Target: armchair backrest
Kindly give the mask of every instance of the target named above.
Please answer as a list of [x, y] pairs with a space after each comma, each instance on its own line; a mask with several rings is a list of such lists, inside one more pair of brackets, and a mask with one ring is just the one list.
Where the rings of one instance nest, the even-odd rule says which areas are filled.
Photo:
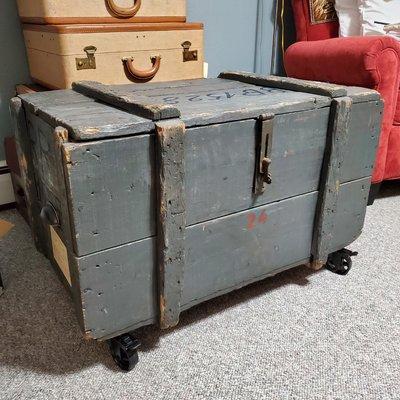
[[312, 41], [333, 38], [338, 36], [339, 25], [336, 13], [334, 7], [334, 0], [291, 0], [295, 24], [297, 41]]

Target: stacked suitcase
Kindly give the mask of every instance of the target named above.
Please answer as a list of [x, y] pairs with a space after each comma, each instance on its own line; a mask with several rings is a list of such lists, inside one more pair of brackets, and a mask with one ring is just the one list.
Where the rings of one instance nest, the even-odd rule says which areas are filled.
[[153, 81], [158, 81], [203, 78], [203, 25], [199, 23], [186, 23], [186, 0], [87, 0], [83, 2], [76, 0], [65, 1], [53, 0], [18, 0], [19, 14], [22, 22], [30, 69], [32, 79], [43, 86], [53, 89], [70, 88], [73, 81], [92, 80], [108, 84], [118, 84]]

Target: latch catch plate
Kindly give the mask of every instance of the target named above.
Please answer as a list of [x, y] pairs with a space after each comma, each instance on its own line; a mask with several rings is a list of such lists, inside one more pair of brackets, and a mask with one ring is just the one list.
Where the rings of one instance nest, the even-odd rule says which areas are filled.
[[189, 41], [186, 41], [181, 44], [181, 45], [183, 48], [183, 62], [197, 61], [198, 59], [198, 51], [196, 50], [190, 50], [190, 48], [192, 45], [193, 44]]
[[86, 51], [87, 57], [85, 58], [76, 58], [76, 66], [77, 70], [96, 69], [96, 64], [95, 53], [98, 49], [94, 46], [88, 46], [84, 48], [85, 53]]

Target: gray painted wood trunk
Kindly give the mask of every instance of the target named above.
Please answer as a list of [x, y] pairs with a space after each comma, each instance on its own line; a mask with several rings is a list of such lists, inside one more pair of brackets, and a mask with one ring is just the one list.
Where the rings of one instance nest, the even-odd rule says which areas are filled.
[[[362, 231], [372, 170], [380, 128], [382, 105], [378, 94], [370, 90], [237, 73], [225, 73], [218, 79], [112, 86], [90, 82], [76, 83], [73, 90], [24, 95], [15, 101], [16, 127], [21, 143], [31, 143], [32, 147], [21, 145], [21, 153], [28, 161], [32, 194], [29, 198], [34, 233], [43, 251], [62, 272], [64, 282], [71, 290], [80, 323], [87, 337], [105, 339], [142, 326], [159, 322], [163, 328], [177, 324], [180, 311], [213, 297], [303, 263], [322, 264], [330, 253], [350, 244]], [[269, 129], [273, 129], [268, 151], [270, 180], [262, 193], [254, 193], [255, 174], [260, 174], [260, 124], [258, 120], [261, 114], [271, 115]]]

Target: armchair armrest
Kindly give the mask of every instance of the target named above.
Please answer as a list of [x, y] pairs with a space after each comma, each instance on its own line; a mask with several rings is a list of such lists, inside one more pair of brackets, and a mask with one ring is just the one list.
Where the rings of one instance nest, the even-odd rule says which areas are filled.
[[391, 81], [393, 86], [398, 78], [400, 69], [400, 45], [394, 38], [382, 36], [366, 36], [361, 37], [335, 38], [317, 41], [303, 42], [298, 42], [290, 46], [287, 50], [284, 57], [285, 67], [288, 76], [302, 79], [315, 80], [351, 86], [361, 86], [377, 90], [383, 79]]
[[400, 79], [400, 43], [393, 38], [384, 36], [368, 36], [362, 37], [335, 38], [331, 39], [307, 42], [299, 42], [294, 44], [287, 49], [284, 59], [285, 67], [288, 76], [301, 79], [313, 80], [351, 86], [359, 86], [377, 90], [385, 102], [382, 127], [377, 158], [373, 176], [373, 182], [380, 182], [383, 178], [386, 162], [389, 134], [393, 125], [399, 93]]

